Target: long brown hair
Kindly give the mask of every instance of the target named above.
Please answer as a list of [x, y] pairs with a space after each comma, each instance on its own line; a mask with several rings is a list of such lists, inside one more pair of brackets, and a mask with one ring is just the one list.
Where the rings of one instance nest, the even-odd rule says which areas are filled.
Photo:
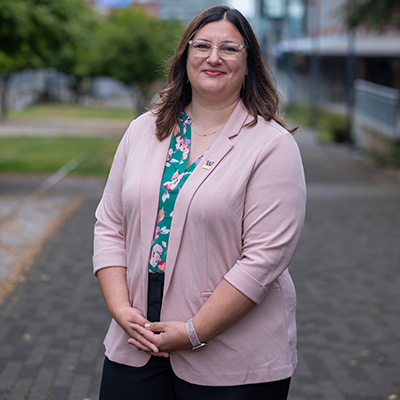
[[200, 29], [208, 23], [225, 19], [231, 22], [237, 29], [243, 37], [247, 53], [248, 74], [245, 83], [240, 92], [240, 96], [246, 108], [254, 118], [248, 125], [251, 126], [256, 125], [258, 114], [268, 120], [273, 119], [282, 126], [286, 127], [278, 115], [278, 108], [279, 98], [272, 77], [254, 33], [249, 23], [239, 11], [226, 6], [216, 6], [208, 9], [199, 14], [188, 26], [178, 45], [174, 55], [169, 64], [168, 82], [166, 88], [160, 92], [160, 98], [153, 112], [157, 116], [156, 125], [157, 138], [161, 141], [169, 136], [173, 130], [183, 109], [191, 102], [192, 92], [186, 69], [186, 65], [188, 54], [188, 43], [196, 33]]

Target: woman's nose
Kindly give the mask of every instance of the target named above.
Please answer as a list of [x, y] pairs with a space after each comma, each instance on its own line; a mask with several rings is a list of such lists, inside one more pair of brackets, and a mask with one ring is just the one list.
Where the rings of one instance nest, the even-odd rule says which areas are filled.
[[219, 49], [216, 47], [212, 47], [208, 58], [209, 62], [214, 63], [218, 63], [220, 60], [221, 59], [219, 53]]

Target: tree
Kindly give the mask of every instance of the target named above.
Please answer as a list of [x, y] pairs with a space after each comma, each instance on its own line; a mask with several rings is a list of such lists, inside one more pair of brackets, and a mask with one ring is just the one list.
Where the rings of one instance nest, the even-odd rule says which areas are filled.
[[131, 85], [132, 89], [138, 88], [139, 97], [136, 105], [140, 111], [144, 109], [145, 102], [149, 99], [151, 84], [163, 76], [165, 62], [169, 59], [176, 45], [178, 39], [183, 29], [180, 23], [160, 21], [148, 15], [141, 10], [133, 8], [115, 10], [109, 17], [106, 23], [102, 24], [101, 29], [98, 33], [98, 65], [102, 74], [113, 77], [127, 84]]
[[0, 101], [1, 101], [1, 117], [4, 118], [7, 112], [7, 104], [6, 100], [7, 96], [8, 84], [11, 72], [18, 69], [23, 65], [35, 65], [38, 61], [35, 55], [30, 56], [30, 52], [29, 45], [27, 40], [29, 36], [29, 13], [27, 1], [15, 0], [2, 0], [0, 4], [0, 75], [2, 78]]
[[82, 35], [76, 34], [79, 24], [85, 24], [83, 17], [88, 15], [88, 7], [83, 0], [0, 0], [0, 75], [3, 81], [1, 97], [1, 114], [4, 119], [7, 113], [7, 92], [8, 80], [13, 72], [29, 68], [57, 67], [59, 54], [66, 54], [66, 49], [75, 47]]
[[348, 0], [344, 6], [345, 20], [348, 27], [353, 29], [359, 27], [364, 27], [368, 29], [376, 29], [382, 31], [388, 28], [393, 28], [397, 29], [400, 28], [400, 4], [399, 0]]
[[64, 41], [62, 46], [54, 61], [52, 66], [58, 70], [63, 72], [73, 77], [74, 81], [73, 89], [75, 93], [75, 101], [79, 103], [81, 96], [81, 85], [84, 78], [96, 76], [95, 44], [96, 40], [95, 36], [98, 28], [101, 24], [103, 20], [103, 16], [93, 11], [93, 9], [81, 3], [78, 17], [71, 20], [67, 26], [67, 31], [68, 41]]

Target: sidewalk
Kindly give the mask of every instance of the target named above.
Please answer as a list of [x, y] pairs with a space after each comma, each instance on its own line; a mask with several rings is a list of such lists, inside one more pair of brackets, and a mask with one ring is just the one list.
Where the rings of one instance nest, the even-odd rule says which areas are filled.
[[293, 382], [290, 400], [347, 400], [364, 399], [369, 400], [400, 399], [400, 245], [400, 174], [381, 171], [361, 161], [356, 161], [347, 148], [332, 145], [320, 146], [311, 140], [311, 136], [300, 132], [298, 139], [302, 151], [308, 184], [308, 202], [306, 222], [299, 247], [291, 266], [291, 270], [298, 293], [298, 305], [299, 363]]
[[[289, 400], [369, 400], [400, 399], [400, 234], [400, 178], [398, 174], [381, 171], [361, 161], [342, 146], [316, 144], [310, 132], [300, 131], [296, 136], [302, 151], [308, 183], [308, 208], [305, 226], [299, 247], [290, 268], [298, 291], [299, 364], [292, 382]], [[71, 400], [97, 399], [103, 356], [102, 340], [110, 320], [96, 280], [92, 274], [91, 259], [94, 212], [104, 184], [103, 179], [83, 180], [66, 178], [42, 197], [50, 203], [52, 198], [68, 198], [71, 202], [79, 199], [80, 203], [63, 221], [59, 228], [45, 241], [32, 266], [0, 306], [0, 399]], [[8, 195], [21, 196], [23, 181], [13, 184], [0, 175], [0, 205], [6, 188]], [[28, 179], [24, 184], [33, 186]]]
[[102, 119], [82, 119], [66, 118], [62, 119], [58, 117], [56, 118], [35, 118], [27, 119], [2, 121], [0, 124], [0, 137], [27, 136], [51, 137], [60, 135], [65, 136], [82, 136], [82, 131], [88, 137], [121, 137], [129, 125], [129, 121], [112, 120]]
[[[94, 211], [104, 185], [104, 179], [84, 179], [67, 178], [42, 197], [41, 201], [45, 201], [47, 205], [53, 204], [52, 199], [62, 199], [65, 203], [79, 201], [80, 205], [74, 212], [60, 217], [63, 223], [55, 233], [51, 234], [36, 257], [34, 263], [13, 291], [0, 306], [0, 399], [34, 399], [38, 400], [51, 399], [57, 400], [68, 399], [96, 399], [103, 355], [102, 341], [109, 319], [98, 285], [92, 274], [91, 260]], [[14, 187], [7, 178], [7, 186], [12, 193]], [[4, 179], [0, 174], [0, 188], [4, 186]], [[18, 180], [16, 186], [20, 187], [22, 182]], [[34, 177], [34, 180], [40, 182], [40, 177]], [[26, 197], [30, 198], [30, 188]], [[21, 193], [13, 193], [17, 198]]]

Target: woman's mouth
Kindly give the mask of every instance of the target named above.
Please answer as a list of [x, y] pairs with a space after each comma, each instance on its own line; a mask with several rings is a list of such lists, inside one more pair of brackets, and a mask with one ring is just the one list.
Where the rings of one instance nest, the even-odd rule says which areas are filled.
[[224, 74], [222, 71], [216, 70], [211, 70], [207, 69], [209, 70], [204, 70], [204, 72], [207, 76], [214, 77], [220, 76]]

